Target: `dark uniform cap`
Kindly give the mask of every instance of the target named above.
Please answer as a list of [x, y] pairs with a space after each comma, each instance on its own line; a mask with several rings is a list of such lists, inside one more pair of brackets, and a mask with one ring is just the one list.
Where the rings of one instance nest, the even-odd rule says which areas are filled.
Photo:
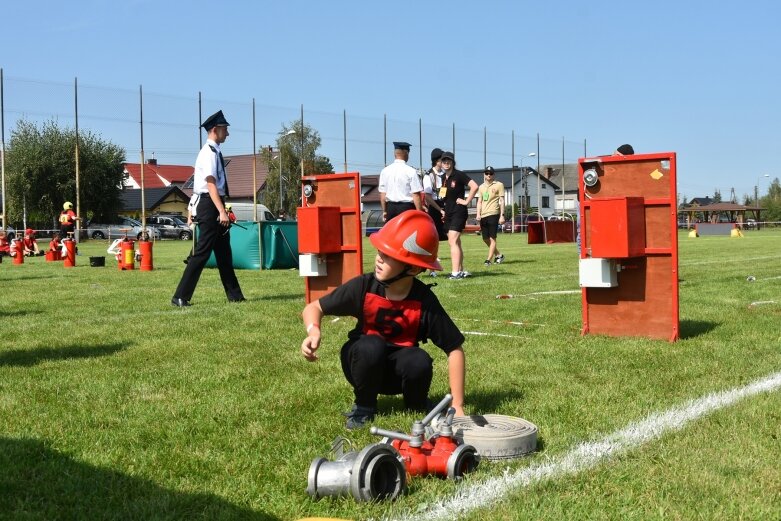
[[623, 144], [617, 148], [617, 152], [618, 152], [623, 155], [633, 155], [634, 151], [633, 147], [629, 144]]
[[443, 151], [439, 148], [434, 148], [431, 153], [431, 161], [434, 162], [440, 159], [443, 153]]
[[444, 161], [446, 159], [448, 159], [454, 162], [455, 162], [455, 160], [453, 152], [448, 151], [444, 151], [446, 152], [443, 152], [441, 157], [440, 159]]
[[229, 124], [225, 118], [222, 111], [220, 109], [219, 111], [208, 117], [201, 125], [206, 131], [210, 131], [213, 127], [218, 126], [229, 126]]
[[393, 142], [394, 148], [395, 149], [397, 149], [409, 151], [411, 146], [409, 143], [405, 142]]
[[495, 174], [495, 171], [493, 167], [491, 166], [486, 166], [484, 170], [484, 173], [487, 174]]

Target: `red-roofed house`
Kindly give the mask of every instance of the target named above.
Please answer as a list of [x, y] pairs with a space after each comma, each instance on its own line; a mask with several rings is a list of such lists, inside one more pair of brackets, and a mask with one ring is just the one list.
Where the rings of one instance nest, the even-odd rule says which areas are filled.
[[[163, 188], [172, 185], [180, 187], [192, 176], [193, 170], [193, 166], [169, 165], [159, 165], [155, 159], [150, 159], [144, 166], [144, 188]], [[124, 170], [125, 178], [124, 183], [124, 187], [134, 189], [141, 189], [141, 167], [140, 163], [124, 163]]]
[[[243, 155], [225, 156], [231, 202], [253, 202], [253, 160], [255, 156], [247, 154]], [[192, 194], [192, 186], [193, 166], [163, 165], [157, 164], [156, 160], [151, 159], [144, 166], [144, 182], [145, 188], [161, 188], [173, 185], [182, 189], [188, 196]], [[137, 163], [124, 163], [125, 180], [124, 187], [131, 189], [141, 189], [141, 165]], [[257, 163], [255, 167], [255, 188], [260, 196], [265, 186], [265, 181], [268, 174], [268, 167], [257, 155]]]

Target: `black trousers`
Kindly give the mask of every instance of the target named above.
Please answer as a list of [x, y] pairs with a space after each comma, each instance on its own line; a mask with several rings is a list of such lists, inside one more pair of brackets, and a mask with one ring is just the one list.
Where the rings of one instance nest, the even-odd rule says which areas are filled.
[[391, 395], [403, 394], [405, 407], [419, 411], [427, 411], [427, 400], [433, 374], [433, 360], [426, 351], [418, 347], [400, 347], [388, 344], [382, 337], [375, 335], [362, 335], [359, 339], [349, 341], [342, 347], [341, 354], [342, 369], [347, 380], [354, 387], [355, 403], [360, 406], [376, 408], [378, 394]]
[[[434, 222], [437, 230], [439, 240], [443, 241], [447, 240], [447, 231], [444, 229], [443, 214], [432, 205], [430, 205], [427, 210], [429, 215]], [[444, 208], [444, 201], [438, 200], [437, 204], [440, 208]]]
[[411, 202], [392, 202], [388, 201], [386, 204], [386, 210], [387, 214], [386, 218], [386, 222], [390, 220], [396, 216], [408, 210], [415, 210], [415, 205]]
[[189, 259], [179, 284], [173, 297], [189, 301], [192, 297], [202, 272], [212, 252], [214, 252], [220, 276], [228, 300], [238, 300], [244, 298], [232, 265], [232, 252], [230, 244], [230, 234], [227, 228], [219, 223], [219, 212], [209, 196], [205, 195], [201, 197], [196, 210], [199, 233], [194, 253]]

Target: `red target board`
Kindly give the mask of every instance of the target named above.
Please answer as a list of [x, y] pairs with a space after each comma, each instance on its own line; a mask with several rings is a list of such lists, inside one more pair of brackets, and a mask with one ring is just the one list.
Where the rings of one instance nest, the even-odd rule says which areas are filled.
[[579, 159], [579, 187], [581, 244], [580, 261], [580, 284], [582, 288], [583, 334], [601, 334], [611, 336], [637, 336], [675, 341], [679, 335], [679, 323], [676, 158], [675, 152], [623, 156], [606, 156]]
[[[361, 274], [363, 270], [361, 224], [361, 189], [359, 173], [309, 175], [302, 178], [301, 207], [298, 208], [298, 235], [301, 273], [305, 276], [305, 297], [307, 303], [317, 300], [345, 282]], [[304, 265], [309, 262], [305, 272]]]

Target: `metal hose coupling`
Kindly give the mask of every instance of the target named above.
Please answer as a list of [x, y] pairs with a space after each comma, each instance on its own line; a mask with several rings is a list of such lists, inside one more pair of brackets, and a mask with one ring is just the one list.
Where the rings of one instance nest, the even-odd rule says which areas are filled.
[[364, 502], [395, 499], [406, 491], [406, 471], [398, 451], [390, 445], [379, 443], [367, 445], [361, 452], [351, 451], [339, 456], [335, 461], [329, 461], [325, 458], [316, 458], [309, 467], [307, 493], [315, 500], [325, 497], [351, 496], [359, 502]]

